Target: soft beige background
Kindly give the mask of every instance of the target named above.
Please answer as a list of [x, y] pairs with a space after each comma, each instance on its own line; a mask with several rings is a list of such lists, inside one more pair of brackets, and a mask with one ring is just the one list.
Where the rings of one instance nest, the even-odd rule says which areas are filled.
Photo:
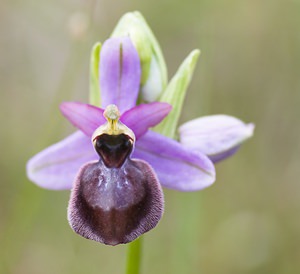
[[70, 133], [74, 129], [59, 115], [58, 106], [62, 100], [76, 100], [87, 101], [88, 91], [88, 64], [90, 51], [94, 42], [106, 39], [121, 15], [127, 11], [140, 10], [146, 18], [159, 40], [165, 55], [171, 77], [185, 56], [194, 48], [200, 48], [202, 52], [186, 101], [182, 121], [208, 114], [226, 113], [256, 124], [255, 137], [245, 144], [236, 156], [217, 165], [217, 180], [214, 186], [201, 192], [183, 193], [165, 190], [166, 209], [164, 217], [157, 228], [146, 235], [144, 244], [143, 273], [232, 274], [248, 273], [277, 274], [296, 274], [300, 268], [300, 130], [299, 126], [300, 104], [300, 0], [257, 0], [145, 1], [39, 0], [1, 0], [0, 5], [0, 110], [1, 132], [0, 153], [0, 272], [18, 274], [41, 274], [123, 273], [126, 246], [108, 247], [80, 238], [71, 231], [66, 220], [66, 210], [69, 192], [57, 192], [41, 189], [29, 182], [25, 175], [25, 164], [28, 158], [40, 150]]

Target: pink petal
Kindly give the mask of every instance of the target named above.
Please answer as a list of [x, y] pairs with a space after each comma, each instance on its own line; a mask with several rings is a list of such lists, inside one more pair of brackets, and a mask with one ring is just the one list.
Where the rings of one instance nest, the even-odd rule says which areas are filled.
[[146, 133], [149, 128], [154, 126], [161, 122], [168, 114], [172, 110], [172, 106], [166, 103], [155, 102], [155, 103], [146, 104], [142, 104], [127, 111], [122, 115], [121, 120], [124, 124], [128, 126], [132, 130], [133, 130], [137, 139], [141, 137], [142, 135]]
[[103, 116], [104, 110], [94, 106], [77, 102], [65, 102], [60, 105], [60, 109], [63, 115], [76, 127], [86, 134], [87, 136], [91, 137], [93, 133], [98, 127], [106, 122], [106, 120]]

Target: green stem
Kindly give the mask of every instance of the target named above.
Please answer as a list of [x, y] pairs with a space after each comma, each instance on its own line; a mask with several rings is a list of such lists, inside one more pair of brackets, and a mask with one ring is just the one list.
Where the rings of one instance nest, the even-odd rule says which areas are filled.
[[126, 270], [126, 274], [138, 274], [140, 273], [141, 257], [142, 241], [142, 237], [139, 237], [138, 239], [132, 242], [128, 245], [127, 254]]

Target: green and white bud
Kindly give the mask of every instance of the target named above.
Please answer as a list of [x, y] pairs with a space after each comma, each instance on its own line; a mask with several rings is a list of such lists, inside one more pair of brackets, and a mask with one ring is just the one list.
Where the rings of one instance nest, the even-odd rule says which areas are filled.
[[135, 11], [135, 12], [126, 13], [119, 21], [112, 34], [111, 37], [130, 36], [131, 39], [138, 52], [140, 58], [142, 71], [141, 80], [141, 99], [147, 102], [151, 102], [156, 101], [167, 84], [167, 70], [164, 58], [159, 45], [153, 33], [143, 17], [139, 12]]

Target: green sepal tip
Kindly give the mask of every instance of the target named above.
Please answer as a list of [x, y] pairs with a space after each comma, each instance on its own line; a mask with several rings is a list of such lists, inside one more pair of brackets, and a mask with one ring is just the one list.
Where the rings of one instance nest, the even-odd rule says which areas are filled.
[[182, 63], [177, 71], [161, 95], [159, 99], [160, 102], [166, 102], [172, 105], [173, 108], [166, 118], [157, 126], [153, 129], [156, 131], [168, 137], [173, 138], [175, 137], [176, 131], [178, 124], [179, 119], [182, 109], [187, 89], [191, 80], [198, 58], [200, 54], [200, 50], [196, 49], [191, 52]]
[[91, 53], [90, 62], [90, 84], [89, 89], [90, 87], [89, 94], [89, 100], [90, 104], [100, 107], [101, 103], [100, 89], [99, 78], [99, 67], [100, 57], [101, 43], [99, 42], [93, 46]]

